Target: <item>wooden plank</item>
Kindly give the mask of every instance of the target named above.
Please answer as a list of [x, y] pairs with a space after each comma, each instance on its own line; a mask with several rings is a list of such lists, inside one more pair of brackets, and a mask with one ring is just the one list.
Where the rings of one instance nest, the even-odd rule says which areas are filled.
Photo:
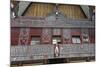
[[41, 36], [41, 30], [43, 29], [39, 28], [30, 28], [30, 36]]
[[81, 33], [81, 29], [77, 29], [79, 28], [75, 29], [71, 29], [71, 33], [74, 37], [75, 34], [75, 36], [79, 35], [80, 37]]
[[11, 45], [13, 46], [14, 45], [18, 45], [19, 36], [20, 32], [20, 28], [11, 28]]
[[90, 43], [95, 43], [95, 29], [91, 28], [90, 30], [89, 28], [89, 35]]
[[[54, 7], [56, 7], [52, 4], [48, 4], [40, 3], [32, 3], [32, 5], [30, 6], [26, 12], [25, 16], [41, 16], [46, 17], [48, 14], [53, 12], [54, 11]], [[59, 8], [58, 6], [59, 11], [65, 15], [69, 18], [76, 19], [85, 19], [85, 18], [84, 14], [80, 8], [80, 6], [76, 5], [60, 5], [59, 3]]]
[[[40, 18], [37, 18], [37, 19], [22, 18], [22, 19], [21, 18], [17, 18], [20, 19], [20, 21], [12, 20], [12, 22], [11, 22], [11, 27], [63, 27], [63, 28], [94, 28], [95, 27], [95, 22], [94, 21], [88, 21], [88, 20], [72, 20], [72, 19], [67, 19], [62, 17], [63, 16], [59, 17], [59, 19], [57, 20], [55, 18], [57, 17], [51, 16], [50, 18], [48, 18], [49, 20], [45, 20], [45, 18], [41, 19]], [[54, 18], [54, 20], [51, 19], [51, 18]], [[61, 20], [62, 18], [63, 20]], [[55, 20], [56, 20], [56, 21]]]

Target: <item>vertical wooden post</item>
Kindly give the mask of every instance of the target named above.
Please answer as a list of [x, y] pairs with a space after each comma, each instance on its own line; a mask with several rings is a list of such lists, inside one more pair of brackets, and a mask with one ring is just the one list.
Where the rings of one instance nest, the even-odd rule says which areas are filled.
[[47, 55], [44, 55], [44, 58], [43, 63], [46, 64], [48, 63]]

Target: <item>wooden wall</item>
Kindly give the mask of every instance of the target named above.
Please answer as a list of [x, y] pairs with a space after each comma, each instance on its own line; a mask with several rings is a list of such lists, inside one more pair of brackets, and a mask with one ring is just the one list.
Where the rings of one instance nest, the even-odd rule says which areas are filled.
[[46, 4], [38, 3], [32, 3], [30, 7], [28, 9], [25, 14], [25, 16], [40, 16], [44, 17], [45, 16], [49, 13], [53, 11], [54, 7], [53, 9], [54, 5], [50, 4]]
[[11, 28], [11, 45], [18, 45], [19, 37], [20, 32], [20, 28]]
[[[32, 3], [26, 11], [24, 15], [27, 16], [36, 16], [34, 17], [39, 16], [40, 16], [44, 17], [48, 15], [48, 14], [53, 12], [55, 8], [55, 4], [51, 4], [37, 3]], [[61, 12], [69, 18], [78, 19], [82, 19], [86, 18], [86, 17], [83, 12], [79, 5], [61, 5], [61, 3], [58, 7], [59, 11]]]
[[82, 11], [82, 10], [79, 5], [60, 5], [59, 8], [59, 10], [69, 18], [77, 19], [81, 19], [86, 17], [85, 16], [83, 12]]
[[89, 35], [90, 43], [95, 43], [95, 29], [91, 28], [90, 30], [89, 28]]
[[[52, 40], [52, 37], [56, 35], [53, 34], [54, 29], [48, 28], [47, 29], [45, 28], [46, 29], [40, 28], [30, 28], [29, 37], [28, 41], [28, 45], [30, 45], [30, 44], [32, 37], [40, 37], [40, 40], [41, 44], [51, 44]], [[78, 36], [76, 35], [80, 36], [80, 39], [82, 39], [82, 29], [55, 29], [58, 30], [58, 34], [59, 32], [62, 33], [58, 35], [57, 33], [57, 36], [61, 36], [62, 44], [71, 44], [72, 42], [71, 43], [72, 39], [72, 36]], [[11, 28], [11, 45], [18, 45], [19, 40], [20, 28]], [[88, 43], [95, 43], [95, 29], [86, 29], [89, 31], [87, 31], [89, 36], [89, 40], [90, 42]], [[59, 31], [60, 30], [62, 31]]]

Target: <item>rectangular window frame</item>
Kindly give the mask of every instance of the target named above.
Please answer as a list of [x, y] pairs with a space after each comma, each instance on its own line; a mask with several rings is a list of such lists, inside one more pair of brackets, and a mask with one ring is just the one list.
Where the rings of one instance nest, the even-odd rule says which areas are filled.
[[[41, 37], [39, 36], [31, 36], [30, 46], [31, 45], [35, 45], [36, 42], [36, 44], [36, 45], [41, 44]], [[35, 43], [34, 44], [31, 42], [35, 42]], [[34, 41], [33, 40], [34, 38]], [[36, 39], [36, 40], [35, 41], [35, 39]]]
[[[72, 44], [81, 44], [82, 41], [81, 41], [81, 37], [77, 35], [76, 36], [74, 35], [74, 36], [72, 36]], [[78, 42], [78, 40], [80, 41]], [[73, 40], [74, 39], [74, 40]], [[76, 40], [75, 39], [76, 39]], [[75, 40], [75, 41], [74, 40]], [[74, 42], [73, 41], [74, 41]]]

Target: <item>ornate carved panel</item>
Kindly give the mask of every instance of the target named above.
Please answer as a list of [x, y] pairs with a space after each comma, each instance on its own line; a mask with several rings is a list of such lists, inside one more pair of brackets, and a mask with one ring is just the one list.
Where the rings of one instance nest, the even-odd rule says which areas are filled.
[[63, 29], [63, 36], [62, 34], [63, 38], [63, 42], [64, 44], [71, 43], [71, 33], [70, 29]]
[[19, 43], [17, 44], [22, 45], [28, 45], [28, 41], [29, 37], [30, 28], [21, 28], [20, 31], [19, 39]]
[[50, 43], [51, 41], [51, 29], [50, 28], [46, 28], [42, 30], [42, 43]]
[[82, 35], [82, 42], [84, 43], [88, 43], [89, 41], [89, 33], [88, 29], [81, 29]]

